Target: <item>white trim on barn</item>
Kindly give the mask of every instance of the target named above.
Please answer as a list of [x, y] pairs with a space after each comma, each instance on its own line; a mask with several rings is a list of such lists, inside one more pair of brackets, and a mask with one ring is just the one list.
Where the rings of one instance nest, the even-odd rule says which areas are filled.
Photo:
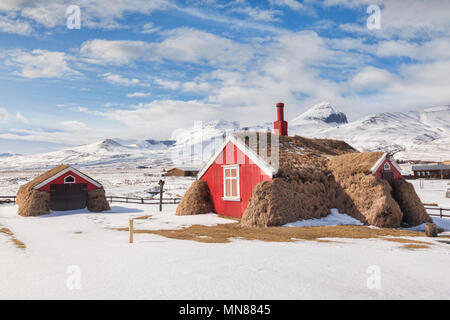
[[[375, 174], [376, 172], [382, 164], [387, 158], [388, 154], [386, 153], [384, 153], [371, 169], [372, 174]], [[400, 174], [402, 173], [402, 171], [400, 167], [398, 165], [395, 160], [388, 159], [391, 164], [395, 167]]]
[[[73, 175], [69, 175], [65, 177], [64, 180], [64, 184], [74, 184], [76, 183], [76, 179]], [[72, 178], [73, 180], [71, 181], [67, 181], [68, 178]]]
[[271, 178], [278, 171], [271, 166], [261, 157], [253, 150], [250, 148], [243, 142], [233, 134], [229, 134], [222, 143], [221, 147], [217, 149], [215, 153], [206, 164], [202, 167], [197, 176], [197, 179], [199, 179], [204, 175], [211, 165], [215, 162], [217, 158], [224, 149], [229, 142], [232, 142], [237, 147], [251, 160], [265, 173]]
[[52, 181], [70, 171], [74, 172], [77, 175], [88, 181], [99, 188], [103, 187], [99, 183], [85, 175], [79, 171], [72, 167], [68, 167], [51, 177], [42, 182], [34, 187], [33, 189], [36, 190], [46, 185]]

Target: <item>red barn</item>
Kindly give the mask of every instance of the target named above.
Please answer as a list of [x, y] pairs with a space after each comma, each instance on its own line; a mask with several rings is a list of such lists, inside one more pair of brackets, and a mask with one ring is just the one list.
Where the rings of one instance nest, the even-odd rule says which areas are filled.
[[212, 204], [216, 213], [229, 216], [241, 217], [247, 206], [249, 201], [252, 196], [253, 187], [260, 182], [267, 180], [271, 180], [275, 171], [267, 162], [235, 135], [232, 134], [227, 137], [222, 146], [199, 173], [198, 178], [207, 182], [210, 191]]
[[389, 183], [393, 184], [394, 181], [402, 179], [401, 169], [395, 161], [385, 152], [382, 157], [377, 161], [371, 169], [372, 174], [378, 178], [387, 180]]
[[68, 165], [60, 165], [42, 174], [26, 184], [20, 187], [17, 195], [17, 199], [19, 206], [19, 214], [25, 216], [32, 216], [50, 213], [50, 210], [54, 210], [59, 211], [81, 209], [87, 207], [92, 211], [101, 211], [109, 209], [105, 196], [103, 188], [101, 184], [74, 168]]
[[101, 189], [103, 185], [72, 167], [68, 166], [59, 166], [51, 174], [48, 178], [33, 187], [34, 190], [44, 191], [50, 193], [50, 209], [59, 211], [64, 210], [71, 210], [85, 208], [88, 202], [88, 193], [94, 190]]
[[[262, 181], [271, 180], [279, 169], [268, 162], [259, 148], [254, 146], [248, 147], [252, 144], [245, 140], [250, 133], [232, 134], [227, 136], [222, 145], [216, 152], [206, 165], [201, 169], [198, 175], [198, 179], [205, 181], [209, 187], [211, 201], [213, 206], [214, 212], [223, 215], [237, 217], [241, 217], [246, 209], [251, 198], [254, 187]], [[402, 178], [400, 169], [396, 163], [385, 153], [372, 168], [372, 174], [381, 179], [385, 179], [391, 182]], [[277, 114], [278, 118], [274, 125], [274, 133], [282, 137], [285, 144], [291, 144], [295, 139], [287, 136], [287, 123], [284, 119], [284, 104], [278, 102], [277, 107]], [[283, 143], [279, 141], [280, 146], [279, 151], [281, 156], [285, 159], [289, 157], [285, 147], [281, 148]]]

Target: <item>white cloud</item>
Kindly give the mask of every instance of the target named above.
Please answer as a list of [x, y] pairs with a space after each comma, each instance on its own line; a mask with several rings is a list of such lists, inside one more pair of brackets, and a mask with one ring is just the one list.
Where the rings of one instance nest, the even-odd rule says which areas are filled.
[[293, 10], [301, 10], [305, 8], [305, 7], [303, 4], [296, 0], [271, 0], [269, 1], [272, 5], [281, 6], [285, 6], [290, 8]]
[[383, 87], [395, 80], [397, 78], [392, 74], [385, 70], [373, 67], [366, 67], [355, 75], [350, 81], [353, 88], [360, 90], [375, 90]]
[[[121, 21], [127, 13], [134, 13], [149, 14], [157, 10], [164, 10], [168, 8], [173, 8], [170, 0], [131, 0], [98, 1], [86, 0], [79, 0], [75, 3], [80, 6], [82, 10], [82, 27], [107, 29], [122, 28]], [[74, 3], [70, 0], [36, 0], [32, 1], [10, 0], [2, 0], [0, 4], [0, 11], [9, 12], [18, 12], [20, 16], [48, 28], [65, 25], [66, 21], [66, 8]]]
[[143, 25], [141, 30], [140, 33], [145, 34], [150, 34], [158, 32], [162, 28], [158, 27], [155, 27], [154, 23], [150, 22]]
[[189, 81], [182, 84], [182, 90], [186, 92], [192, 92], [201, 93], [210, 91], [212, 88], [212, 86], [207, 82], [201, 82]]
[[153, 81], [156, 83], [156, 84], [166, 89], [175, 90], [180, 88], [180, 83], [179, 81], [175, 81], [160, 79], [158, 78]]
[[126, 78], [118, 74], [108, 73], [98, 75], [102, 77], [107, 81], [114, 84], [118, 84], [124, 86], [136, 86], [141, 84], [141, 80], [134, 78]]
[[74, 120], [69, 120], [71, 121], [65, 121], [61, 122], [62, 127], [66, 129], [67, 130], [76, 130], [83, 129], [87, 128], [86, 124], [82, 122]]
[[168, 100], [158, 100], [148, 103], [143, 103], [138, 105], [131, 109], [125, 109], [107, 110], [102, 115], [108, 119], [118, 121], [124, 124], [128, 127], [130, 132], [133, 132], [140, 137], [144, 134], [151, 137], [157, 137], [161, 138], [174, 131], [180, 128], [187, 127], [191, 127], [196, 120], [204, 120], [215, 119], [225, 116], [225, 110], [214, 104], [208, 104], [201, 101], [194, 100], [190, 101]]
[[0, 120], [7, 120], [9, 118], [9, 114], [8, 113], [4, 108], [0, 108]]
[[324, 6], [341, 6], [352, 9], [368, 7], [370, 5], [380, 5], [381, 11], [381, 30], [369, 30], [366, 26], [366, 20], [369, 15], [365, 15], [361, 17], [361, 23], [342, 24], [340, 28], [349, 32], [361, 33], [378, 38], [385, 39], [428, 39], [438, 36], [450, 36], [450, 21], [449, 17], [450, 7], [450, 1], [444, 0], [430, 0], [426, 1], [420, 0], [410, 0], [406, 1], [390, 0], [328, 0], [323, 3]]
[[14, 34], [23, 35], [30, 35], [33, 31], [33, 29], [29, 23], [25, 21], [21, 21], [17, 19], [12, 19], [9, 17], [5, 15], [0, 14], [0, 32], [10, 33]]
[[206, 32], [194, 29], [186, 28], [181, 28], [170, 31], [164, 32], [166, 38], [161, 42], [125, 41], [113, 41], [97, 39], [87, 41], [82, 44], [80, 51], [87, 61], [92, 63], [121, 65], [134, 63], [138, 61], [160, 61], [165, 59], [176, 61], [207, 64], [214, 66], [221, 65], [225, 66], [230, 64], [237, 65], [242, 65], [248, 62], [253, 56], [253, 51], [250, 45], [242, 44], [233, 41], [229, 39]]
[[86, 58], [88, 62], [103, 64], [111, 64], [118, 65], [129, 64], [139, 60], [152, 60], [151, 53], [153, 46], [149, 43], [141, 41], [113, 41], [98, 39], [90, 40], [83, 43], [80, 49], [81, 54]]
[[28, 119], [23, 116], [20, 112], [17, 112], [16, 114], [16, 118], [22, 122], [26, 124], [28, 124], [29, 123]]
[[282, 13], [281, 11], [277, 10], [266, 10], [255, 7], [245, 6], [247, 7], [237, 7], [232, 10], [235, 12], [242, 13], [248, 16], [251, 20], [258, 21], [263, 21], [268, 22], [275, 21], [279, 21], [279, 17]]
[[19, 67], [21, 71], [15, 72], [19, 75], [26, 78], [60, 78], [72, 75], [79, 75], [80, 73], [69, 67], [68, 62], [72, 58], [62, 52], [42, 50], [40, 49], [36, 49], [31, 52], [20, 50], [13, 50], [8, 52], [10, 59], [8, 63]]
[[327, 7], [338, 6], [342, 6], [348, 8], [357, 8], [363, 6], [376, 5], [380, 5], [382, 4], [384, 0], [325, 0], [324, 2], [323, 0], [323, 5]]
[[409, 58], [421, 61], [426, 61], [445, 60], [450, 59], [450, 37], [445, 37], [441, 38], [435, 38], [429, 41], [422, 42], [420, 43], [403, 40], [391, 40], [379, 42], [376, 51], [377, 56], [382, 57], [409, 57]]
[[131, 93], [127, 94], [127, 97], [132, 98], [143, 98], [150, 97], [151, 95], [151, 93], [139, 92], [133, 92], [135, 93]]

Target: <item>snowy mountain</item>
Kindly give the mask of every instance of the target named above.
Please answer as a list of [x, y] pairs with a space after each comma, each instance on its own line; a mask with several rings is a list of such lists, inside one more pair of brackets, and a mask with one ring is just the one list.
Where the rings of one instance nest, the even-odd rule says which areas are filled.
[[290, 121], [290, 125], [301, 125], [314, 123], [318, 124], [320, 123], [333, 124], [343, 124], [348, 123], [346, 115], [344, 113], [336, 111], [329, 102], [322, 102], [322, 103], [315, 105], [299, 116]]
[[125, 146], [112, 139], [107, 139], [96, 143], [69, 148], [53, 152], [31, 155], [22, 155], [3, 158], [0, 164], [0, 170], [13, 169], [26, 169], [49, 168], [61, 163], [65, 163], [77, 166], [106, 166], [110, 165], [119, 166], [137, 166], [142, 165], [149, 166], [166, 164], [170, 165], [170, 160], [167, 156], [167, 151], [168, 147], [162, 144], [158, 144], [159, 148], [156, 148], [151, 144], [145, 141], [138, 143]]
[[5, 157], [9, 157], [14, 156], [14, 154], [8, 153], [0, 153], [0, 158]]
[[[430, 160], [435, 161], [450, 160], [450, 106], [435, 107], [416, 111], [388, 113], [382, 113], [365, 117], [349, 123], [345, 114], [336, 110], [330, 103], [322, 103], [314, 106], [289, 122], [289, 134], [310, 137], [339, 139], [344, 140], [361, 151], [381, 151], [394, 152], [397, 159], [414, 160]], [[173, 165], [198, 166], [207, 161], [221, 143], [226, 133], [244, 130], [266, 130], [273, 127], [273, 123], [266, 123], [244, 128], [240, 127], [239, 123], [220, 120], [195, 123], [193, 128], [179, 130], [168, 140], [138, 140], [108, 139], [88, 145], [73, 147], [54, 152], [31, 155], [4, 155], [0, 164], [0, 170], [48, 168], [60, 163], [67, 163], [79, 166], [112, 166], [117, 167], [162, 166], [168, 167]]]
[[441, 160], [450, 159], [450, 146], [448, 142], [450, 138], [450, 106], [430, 108], [419, 111], [384, 113], [366, 117], [343, 125], [328, 127], [321, 127], [316, 130], [311, 130], [305, 126], [293, 126], [289, 132], [310, 137], [339, 139], [344, 140], [356, 148], [362, 151], [381, 151], [392, 152], [396, 154], [396, 158], [401, 159], [417, 160], [422, 159], [438, 161]]

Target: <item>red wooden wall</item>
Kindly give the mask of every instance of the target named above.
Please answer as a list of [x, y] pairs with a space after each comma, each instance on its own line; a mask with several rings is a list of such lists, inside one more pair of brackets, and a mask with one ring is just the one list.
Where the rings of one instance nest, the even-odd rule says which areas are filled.
[[379, 166], [379, 167], [377, 170], [374, 174], [376, 177], [381, 179], [382, 178], [382, 174], [380, 173], [384, 170], [384, 166], [387, 161], [390, 164], [391, 168], [391, 169], [394, 173], [394, 180], [398, 180], [402, 179], [402, 175], [401, 172], [398, 171], [392, 163], [392, 162], [387, 159]]
[[[211, 195], [212, 202], [214, 207], [214, 212], [219, 214], [236, 217], [241, 217], [246, 208], [251, 197], [254, 186], [260, 182], [272, 179], [267, 175], [239, 149], [230, 141], [215, 161], [200, 179], [207, 182]], [[240, 192], [241, 201], [226, 201], [221, 198], [224, 196], [223, 175], [223, 169], [222, 165], [238, 164], [238, 158], [239, 160]]]
[[64, 184], [64, 178], [70, 175], [74, 176], [76, 180], [76, 183], [86, 183], [88, 186], [88, 191], [94, 190], [99, 188], [70, 170], [69, 171], [53, 180], [42, 187], [38, 190], [43, 191], [50, 192], [50, 185], [53, 184]]

